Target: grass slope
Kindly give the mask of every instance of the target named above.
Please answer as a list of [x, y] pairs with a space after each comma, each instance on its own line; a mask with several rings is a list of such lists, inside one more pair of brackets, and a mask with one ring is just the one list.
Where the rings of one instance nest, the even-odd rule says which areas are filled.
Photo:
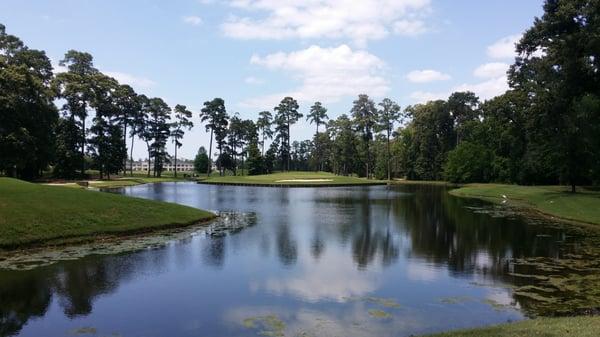
[[545, 214], [563, 219], [597, 225], [600, 225], [600, 192], [585, 190], [579, 187], [579, 192], [575, 194], [568, 192], [567, 187], [555, 186], [525, 186], [490, 184], [472, 184], [449, 192], [453, 195], [464, 197], [478, 198], [493, 201], [491, 202], [501, 203], [505, 200], [503, 196], [506, 196], [506, 202], [511, 205], [533, 209]]
[[[286, 172], [282, 173], [276, 173], [263, 175], [247, 176], [223, 176], [213, 175], [209, 178], [202, 180], [202, 182], [209, 183], [237, 184], [260, 185], [280, 185], [284, 186], [291, 185], [308, 185], [312, 186], [327, 185], [365, 185], [377, 183], [383, 183], [383, 181], [375, 180], [369, 180], [361, 178], [353, 177], [340, 176], [325, 172]], [[324, 180], [311, 182], [305, 180], [315, 180], [317, 179]]]
[[49, 186], [29, 183], [9, 178], [0, 178], [0, 247], [9, 248], [95, 235], [139, 232], [171, 226], [185, 225], [208, 219], [214, 216], [212, 213], [185, 206], [118, 195], [57, 186]]
[[457, 331], [438, 334], [427, 336], [430, 337], [537, 337], [595, 337], [599, 336], [600, 326], [600, 317], [583, 317], [549, 318], [529, 320], [516, 323], [500, 325], [496, 326], [479, 329]]

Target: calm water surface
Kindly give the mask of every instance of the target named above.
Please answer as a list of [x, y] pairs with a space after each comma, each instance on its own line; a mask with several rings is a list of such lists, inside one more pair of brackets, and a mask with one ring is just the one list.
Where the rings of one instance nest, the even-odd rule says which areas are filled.
[[119, 192], [127, 195], [172, 202], [215, 211], [230, 211], [255, 214], [255, 223], [234, 233], [212, 236], [200, 230], [194, 235], [158, 248], [107, 256], [90, 256], [28, 271], [0, 271], [0, 335], [5, 336], [236, 336], [404, 336], [518, 320], [532, 314], [525, 301], [514, 295], [510, 259], [526, 257], [560, 257], [560, 244], [567, 235], [559, 228], [528, 223], [517, 216], [508, 216], [481, 202], [454, 198], [441, 187], [384, 186], [347, 188], [271, 188], [212, 186], [189, 183], [163, 183], [125, 188]]

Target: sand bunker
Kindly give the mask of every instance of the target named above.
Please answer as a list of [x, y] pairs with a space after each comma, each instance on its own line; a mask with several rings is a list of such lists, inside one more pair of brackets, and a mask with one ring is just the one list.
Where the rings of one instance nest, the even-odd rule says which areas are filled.
[[317, 182], [330, 182], [334, 180], [332, 179], [288, 179], [286, 180], [279, 180], [275, 181], [276, 183], [295, 182], [300, 182], [304, 183], [304, 182], [308, 183]]

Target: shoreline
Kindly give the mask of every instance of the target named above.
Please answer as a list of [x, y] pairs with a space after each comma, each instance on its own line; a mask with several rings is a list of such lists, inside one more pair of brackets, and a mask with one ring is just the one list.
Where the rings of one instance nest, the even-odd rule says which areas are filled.
[[249, 182], [250, 183], [242, 182], [221, 182], [201, 181], [197, 181], [196, 184], [207, 185], [230, 186], [266, 187], [273, 188], [321, 188], [342, 187], [365, 186], [378, 186], [389, 185], [388, 182], [349, 183], [296, 183], [271, 183]]
[[149, 233], [161, 230], [186, 227], [209, 222], [217, 217], [213, 212], [178, 204], [102, 192], [96, 189], [78, 188], [71, 188], [63, 186], [51, 186], [26, 182], [9, 178], [0, 178], [0, 204], [4, 206], [0, 210], [0, 252], [24, 250], [40, 247], [48, 247], [74, 244]]
[[[522, 212], [530, 215], [579, 227], [600, 231], [600, 223], [590, 220], [582, 219], [583, 215], [578, 218], [556, 214], [542, 209], [532, 201], [525, 198], [514, 197], [510, 196], [506, 197], [486, 194], [481, 191], [482, 188], [499, 186], [506, 189], [515, 188], [521, 188], [526, 189], [530, 186], [520, 186], [514, 187], [511, 185], [495, 185], [491, 184], [487, 185], [465, 185], [447, 192], [454, 197], [462, 198], [483, 200], [498, 205], [502, 205], [515, 208]], [[600, 198], [598, 201], [598, 207], [600, 207]], [[579, 197], [584, 193], [579, 192]], [[581, 206], [582, 211], [585, 207]], [[554, 199], [549, 202], [554, 202]], [[473, 189], [472, 193], [470, 189]], [[590, 197], [594, 198], [595, 196]]]
[[150, 227], [111, 232], [99, 232], [87, 235], [76, 235], [44, 240], [32, 241], [27, 243], [14, 245], [0, 245], [0, 255], [16, 253], [42, 249], [62, 248], [92, 243], [103, 243], [120, 241], [157, 233], [168, 230], [183, 229], [194, 226], [207, 225], [219, 217], [216, 213], [211, 216], [202, 218], [184, 223], [172, 223]]

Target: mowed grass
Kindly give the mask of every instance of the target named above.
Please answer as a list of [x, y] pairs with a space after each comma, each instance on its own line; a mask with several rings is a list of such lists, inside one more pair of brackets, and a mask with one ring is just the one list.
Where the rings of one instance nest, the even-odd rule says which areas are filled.
[[429, 337], [596, 337], [600, 335], [600, 316], [594, 317], [578, 317], [556, 318], [544, 318], [524, 321], [516, 323], [501, 325], [478, 329], [449, 332], [426, 336]]
[[121, 177], [116, 179], [106, 180], [93, 180], [89, 181], [89, 186], [97, 188], [114, 188], [121, 187], [132, 186], [150, 183], [169, 182], [180, 181], [184, 181], [184, 179], [180, 177], [176, 178], [172, 177], [163, 177], [159, 178], [151, 177]]
[[212, 213], [194, 208], [168, 203], [128, 197], [120, 195], [58, 186], [51, 186], [29, 183], [9, 178], [0, 178], [0, 248], [15, 248], [23, 246], [99, 235], [140, 232], [167, 227], [188, 225], [215, 217]]
[[530, 208], [549, 215], [563, 219], [597, 225], [600, 225], [600, 192], [579, 188], [577, 194], [570, 193], [568, 187], [558, 186], [525, 186], [490, 184], [471, 184], [464, 187], [450, 191], [450, 194], [458, 196], [484, 199], [499, 203], [505, 202], [511, 205]]
[[209, 183], [239, 184], [260, 185], [309, 185], [313, 186], [326, 185], [365, 185], [377, 183], [383, 183], [383, 181], [375, 180], [369, 180], [362, 178], [342, 176], [335, 175], [327, 172], [287, 172], [262, 175], [248, 176], [219, 176], [218, 173], [213, 173], [210, 178], [200, 180]]

